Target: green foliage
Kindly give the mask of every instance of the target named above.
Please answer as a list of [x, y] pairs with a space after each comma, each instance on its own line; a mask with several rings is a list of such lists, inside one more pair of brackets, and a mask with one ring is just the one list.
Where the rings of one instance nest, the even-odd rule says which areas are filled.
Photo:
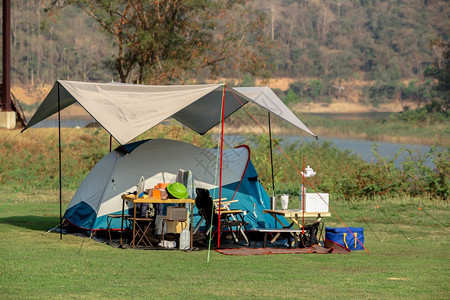
[[[12, 30], [13, 64], [12, 77], [17, 83], [26, 85], [51, 84], [58, 78], [73, 80], [109, 82], [125, 76], [131, 81], [142, 82], [142, 78], [151, 78], [157, 71], [165, 74], [164, 80], [171, 81], [171, 75], [180, 76], [180, 81], [186, 81], [192, 78], [201, 80], [215, 75], [238, 78], [245, 74], [256, 76], [266, 76], [273, 71], [275, 75], [302, 78], [320, 77], [325, 76], [334, 80], [360, 74], [367, 79], [384, 81], [405, 78], [420, 77], [429, 64], [443, 60], [439, 46], [449, 38], [445, 30], [450, 8], [446, 1], [281, 1], [273, 6], [270, 0], [258, 1], [84, 1], [64, 0], [59, 1], [19, 0], [12, 3]], [[209, 43], [211, 38], [223, 38], [224, 47], [215, 48]], [[213, 67], [208, 71], [198, 69], [204, 63]], [[433, 75], [446, 75], [439, 71], [433, 66]], [[124, 40], [116, 39], [115, 35], [122, 35]], [[124, 74], [117, 72], [120, 64]], [[129, 9], [125, 12], [122, 8], [128, 5]], [[150, 63], [154, 68], [144, 67]], [[238, 59], [242, 64], [234, 64]]]
[[[276, 144], [283, 145], [283, 153], [274, 146], [274, 166], [275, 194], [289, 194], [294, 197], [298, 197], [302, 180], [301, 173], [304, 157], [307, 164], [312, 166], [319, 175], [306, 179], [308, 192], [327, 192], [338, 198], [351, 199], [373, 199], [377, 197], [416, 196], [421, 195], [432, 198], [448, 199], [450, 191], [450, 183], [448, 177], [450, 171], [449, 154], [449, 148], [433, 147], [429, 152], [419, 156], [407, 149], [401, 149], [393, 157], [383, 157], [379, 154], [377, 145], [373, 144], [374, 162], [367, 163], [353, 153], [334, 149], [333, 145], [328, 143], [306, 142], [285, 143], [282, 139], [278, 139]], [[252, 160], [257, 170], [268, 170], [264, 172], [259, 172], [260, 180], [271, 195], [272, 182], [271, 175], [267, 168], [270, 164], [269, 145], [267, 137], [259, 136], [253, 136], [251, 140], [252, 148]], [[394, 163], [401, 155], [404, 160], [397, 168]], [[426, 165], [427, 160], [431, 160], [434, 165], [433, 169]]]
[[312, 79], [304, 81], [302, 80], [291, 83], [288, 90], [283, 98], [283, 100], [286, 104], [297, 103], [305, 101], [325, 102], [328, 103], [330, 102], [330, 97], [332, 94], [332, 87], [331, 83], [327, 80], [317, 79]]
[[243, 79], [240, 85], [245, 87], [248, 86], [255, 86], [255, 78], [249, 74], [245, 74], [243, 77]]
[[[287, 193], [293, 196], [298, 196], [302, 180], [303, 157], [307, 165], [312, 166], [318, 175], [306, 179], [306, 186], [309, 192], [327, 192], [338, 198], [365, 199], [373, 199], [377, 197], [408, 196], [424, 196], [431, 198], [448, 199], [450, 192], [449, 174], [450, 166], [449, 148], [434, 147], [427, 153], [420, 155], [404, 148], [392, 157], [381, 157], [375, 144], [373, 150], [376, 159], [371, 163], [366, 163], [353, 152], [337, 150], [332, 144], [306, 140], [302, 142], [289, 143], [282, 138], [274, 138], [273, 145], [275, 194]], [[58, 149], [54, 135], [37, 139], [12, 140], [0, 147], [0, 184], [10, 191], [32, 191], [36, 189], [45, 189], [54, 190], [59, 188]], [[102, 130], [95, 129], [79, 129], [75, 132], [64, 131], [62, 147], [62, 177], [64, 189], [73, 190], [77, 189], [81, 182], [97, 162], [108, 153], [109, 136]], [[246, 142], [251, 148], [251, 159], [268, 194], [272, 194], [272, 178], [270, 168], [269, 138], [265, 135], [249, 135]], [[164, 138], [180, 140], [202, 147], [212, 148], [218, 146], [210, 135], [201, 136], [179, 125], [172, 124], [168, 126], [158, 126], [140, 136], [136, 140], [151, 138]], [[396, 167], [393, 162], [400, 156], [404, 159], [400, 166]], [[38, 130], [29, 129], [26, 134], [37, 134]], [[431, 161], [435, 167], [429, 168], [426, 162]]]
[[396, 113], [392, 113], [389, 117], [389, 121], [399, 121], [407, 123], [409, 122], [424, 123], [431, 124], [448, 122], [450, 115], [448, 111], [445, 107], [446, 105], [443, 100], [439, 99], [433, 99], [431, 102], [422, 107], [412, 110], [408, 109], [402, 112]]
[[322, 81], [313, 79], [308, 82], [308, 88], [307, 90], [309, 95], [312, 97], [316, 98], [320, 96], [324, 95], [325, 91], [325, 87]]
[[288, 89], [287, 95], [284, 97], [283, 102], [288, 105], [298, 103], [303, 101], [303, 98], [299, 97], [298, 94], [294, 93], [292, 89], [290, 89], [289, 91]]
[[444, 94], [441, 96], [447, 96], [448, 100], [448, 94], [450, 90], [450, 46], [449, 33], [447, 32], [444, 36], [430, 41], [430, 46], [435, 47], [441, 51], [442, 55], [433, 66], [428, 66], [424, 71], [425, 76], [431, 77], [437, 80], [436, 90]]
[[288, 73], [298, 76], [314, 77], [326, 75], [334, 78], [345, 78], [356, 72], [366, 72], [365, 78], [372, 80], [394, 80], [422, 75], [423, 68], [440, 55], [430, 51], [428, 43], [430, 37], [441, 37], [447, 34], [444, 29], [449, 10], [447, 3], [431, 1], [282, 1], [274, 9], [274, 40], [280, 45], [279, 50], [274, 53], [277, 68], [282, 75]]
[[426, 103], [427, 99], [430, 97], [430, 93], [431, 87], [430, 81], [425, 81], [425, 83], [421, 85], [419, 85], [417, 81], [413, 80], [408, 83], [408, 85], [402, 85], [401, 88], [401, 94], [400, 96], [402, 100], [411, 101], [411, 102], [420, 103]]
[[260, 13], [254, 12], [248, 7], [243, 6], [241, 0], [225, 1], [204, 1], [200, 0], [182, 1], [146, 1], [142, 0], [128, 1], [96, 1], [88, 0], [78, 1], [68, 0], [66, 1], [53, 1], [46, 5], [49, 11], [56, 12], [69, 5], [77, 6], [98, 24], [105, 34], [114, 44], [115, 55], [109, 65], [118, 73], [121, 82], [131, 82], [153, 84], [181, 83], [205, 76], [216, 76], [231, 69], [235, 76], [243, 74], [264, 75], [269, 67], [266, 51], [270, 43], [263, 31], [264, 19]]
[[[21, 137], [6, 143], [0, 147], [0, 185], [11, 191], [32, 191], [36, 189], [59, 189], [59, 168], [57, 135], [39, 137], [40, 129], [29, 129]], [[109, 148], [109, 135], [101, 128], [75, 129], [62, 129], [62, 187], [71, 190], [77, 189], [85, 177], [98, 161], [108, 154]], [[170, 125], [168, 126], [157, 126], [135, 139], [139, 140], [153, 138], [164, 138], [180, 140], [199, 146], [211, 148], [215, 146], [209, 134], [202, 136], [179, 125]], [[28, 140], [27, 135], [37, 135], [39, 139]], [[114, 144], [113, 149], [118, 145]]]
[[390, 102], [395, 96], [399, 94], [400, 90], [400, 86], [399, 82], [385, 81], [376, 81], [374, 85], [370, 86], [366, 86], [363, 91], [364, 92], [364, 96], [369, 102], [375, 106], [378, 106], [379, 104], [386, 103]]
[[399, 156], [400, 152], [393, 157], [382, 157], [377, 150], [378, 145], [374, 144], [373, 146], [373, 152], [376, 158], [374, 163], [367, 164], [359, 162], [359, 163], [355, 165], [355, 169], [351, 172], [347, 172], [340, 181], [340, 188], [336, 191], [347, 198], [364, 198], [373, 199], [377, 196], [397, 196], [402, 194], [402, 186], [403, 182], [400, 176], [400, 170], [395, 167], [394, 162]]
[[295, 94], [300, 95], [298, 96], [303, 97], [304, 94], [307, 89], [307, 82], [305, 81], [299, 80], [301, 81], [296, 81], [294, 82], [289, 84], [289, 88], [288, 92], [290, 91]]
[[435, 166], [430, 173], [428, 169], [427, 175], [425, 179], [427, 184], [427, 191], [432, 194], [434, 194], [444, 199], [448, 199], [450, 195], [450, 180], [449, 176], [450, 172], [450, 152], [448, 147], [444, 149], [440, 149], [437, 147], [433, 147], [430, 151], [427, 157], [429, 157]]
[[[441, 149], [434, 147], [429, 152], [421, 156], [406, 149], [401, 149], [397, 154], [392, 157], [381, 157], [376, 148], [372, 149], [376, 157], [376, 162], [372, 164], [364, 165], [356, 169], [356, 172], [347, 174], [347, 177], [343, 183], [342, 191], [344, 195], [357, 198], [365, 197], [372, 198], [376, 196], [415, 196], [422, 195], [431, 198], [440, 198], [446, 200], [448, 199], [450, 188], [450, 183], [446, 175], [449, 169], [448, 162], [444, 162], [449, 157], [448, 149]], [[404, 159], [399, 168], [395, 167], [394, 162], [401, 154]], [[436, 165], [432, 168], [425, 164], [428, 158]]]
[[[11, 191], [18, 190], [31, 191], [35, 189], [57, 189], [59, 186], [59, 175], [58, 148], [57, 144], [52, 144], [48, 150], [41, 149], [35, 150], [31, 153], [27, 148], [18, 149], [17, 147], [11, 148], [4, 152], [0, 159], [2, 174], [0, 177], [0, 184], [7, 186]], [[62, 153], [63, 187], [71, 189], [76, 189], [87, 174], [100, 159], [107, 154], [107, 142], [102, 143], [103, 147], [99, 147], [100, 141], [93, 145], [88, 141], [81, 141], [75, 144], [62, 144]], [[37, 149], [41, 147], [33, 147]]]

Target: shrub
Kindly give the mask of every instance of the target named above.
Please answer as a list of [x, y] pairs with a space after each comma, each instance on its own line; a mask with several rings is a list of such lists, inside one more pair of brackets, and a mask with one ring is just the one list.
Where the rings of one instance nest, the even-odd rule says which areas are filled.
[[[382, 157], [379, 152], [377, 143], [373, 145], [374, 161], [368, 164], [353, 153], [334, 149], [333, 145], [328, 143], [313, 143], [303, 142], [287, 143], [281, 139], [276, 140], [282, 147], [284, 155], [274, 146], [274, 164], [275, 194], [278, 195], [286, 193], [294, 197], [299, 195], [302, 179], [300, 172], [302, 168], [304, 155], [307, 166], [311, 165], [318, 175], [306, 179], [310, 184], [306, 184], [308, 192], [328, 192], [337, 198], [354, 199], [372, 199], [376, 197], [411, 196], [423, 195], [432, 198], [448, 199], [450, 186], [448, 175], [450, 171], [450, 162], [448, 149], [433, 147], [428, 153], [420, 155], [408, 149], [401, 149], [391, 157]], [[252, 160], [268, 193], [272, 193], [272, 181], [270, 171], [270, 157], [267, 137], [256, 136], [252, 137]], [[401, 156], [405, 158], [398, 168], [394, 163]], [[434, 167], [427, 166], [430, 159]]]
[[[335, 149], [333, 144], [307, 140], [289, 143], [280, 138], [274, 140], [273, 153], [275, 188], [275, 195], [286, 193], [298, 198], [302, 181], [301, 173], [303, 160], [317, 172], [316, 176], [307, 178], [307, 192], [328, 192], [336, 198], [355, 199], [371, 199], [375, 197], [404, 196], [425, 196], [429, 198], [448, 200], [450, 193], [450, 184], [448, 174], [450, 174], [450, 156], [448, 147], [432, 147], [428, 153], [420, 154], [407, 149], [402, 149], [392, 157], [383, 157], [379, 154], [377, 144], [373, 144], [373, 151], [376, 159], [371, 163], [367, 163], [354, 153]], [[9, 191], [41, 189], [53, 190], [59, 188], [59, 178], [57, 146], [53, 131], [39, 139], [34, 137], [39, 134], [30, 129], [29, 136], [20, 137], [4, 144], [0, 149], [0, 183]], [[62, 152], [63, 188], [73, 190], [77, 188], [90, 170], [108, 151], [108, 136], [106, 132], [95, 129], [81, 129], [74, 134], [63, 137]], [[270, 164], [269, 138], [265, 135], [249, 135], [249, 141], [253, 163], [267, 192], [272, 195], [272, 179]], [[178, 125], [158, 126], [141, 136], [139, 140], [152, 137], [163, 137], [185, 141], [201, 147], [211, 148], [217, 146], [210, 135], [200, 136]], [[398, 167], [393, 163], [401, 154], [404, 160]], [[433, 166], [429, 166], [430, 160]]]

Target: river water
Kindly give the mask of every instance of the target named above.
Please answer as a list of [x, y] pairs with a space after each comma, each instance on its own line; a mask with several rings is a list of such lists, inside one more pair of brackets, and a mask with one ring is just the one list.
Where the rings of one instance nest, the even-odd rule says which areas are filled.
[[[393, 157], [396, 153], [402, 149], [409, 149], [418, 157], [422, 157], [430, 151], [430, 146], [413, 144], [404, 144], [381, 142], [362, 140], [324, 137], [319, 139], [320, 142], [330, 141], [332, 147], [342, 150], [348, 150], [360, 156], [364, 161], [369, 162], [377, 160], [372, 152], [372, 148], [376, 143], [378, 151], [382, 157]], [[80, 127], [82, 128], [95, 121], [92, 119], [61, 119], [61, 127]], [[351, 118], [370, 117], [375, 118], [383, 116], [386, 116], [386, 113], [375, 114], [371, 113], [366, 114], [325, 114], [329, 117], [351, 119]], [[227, 135], [224, 142], [231, 147], [240, 144], [246, 144], [246, 137], [242, 135]], [[294, 136], [284, 135], [282, 136], [274, 136], [288, 143], [298, 142], [306, 142], [310, 143], [316, 140], [313, 138], [306, 138], [302, 136]], [[58, 126], [58, 120], [47, 119], [33, 126], [33, 128], [49, 128]], [[395, 163], [398, 167], [405, 159], [405, 155], [400, 155]], [[427, 160], [427, 165], [431, 167], [432, 163]], [[317, 115], [324, 116], [324, 114], [317, 114]]]
[[304, 115], [316, 116], [318, 117], [335, 119], [340, 120], [360, 120], [369, 118], [372, 119], [379, 119], [387, 117], [392, 113], [390, 112], [361, 112], [357, 113], [304, 113]]
[[[329, 142], [331, 147], [341, 150], [348, 150], [360, 156], [365, 162], [375, 162], [376, 158], [373, 152], [374, 145], [382, 158], [394, 157], [400, 150], [403, 150], [402, 154], [394, 161], [395, 166], [400, 166], [407, 156], [406, 149], [412, 151], [414, 157], [423, 157], [430, 151], [430, 146], [413, 144], [402, 144], [370, 141], [353, 139], [331, 138], [326, 137], [324, 138], [319, 138], [319, 143]], [[307, 138], [300, 136], [277, 135], [272, 137], [282, 139], [282, 143], [292, 143], [297, 142], [310, 144], [317, 140], [314, 138]], [[228, 135], [224, 137], [224, 143], [230, 146], [235, 146], [239, 144], [246, 143], [246, 138], [242, 135]], [[431, 168], [433, 165], [428, 159], [425, 164]]]

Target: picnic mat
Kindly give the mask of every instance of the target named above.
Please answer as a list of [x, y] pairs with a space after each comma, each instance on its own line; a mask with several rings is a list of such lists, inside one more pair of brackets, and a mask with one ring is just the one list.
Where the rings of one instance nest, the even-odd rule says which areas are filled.
[[276, 254], [304, 253], [314, 253], [325, 254], [329, 253], [340, 254], [346, 254], [351, 251], [336, 244], [330, 248], [325, 248], [319, 245], [314, 245], [308, 248], [251, 248], [247, 247], [237, 248], [218, 248], [214, 250], [220, 253], [227, 255], [253, 255]]

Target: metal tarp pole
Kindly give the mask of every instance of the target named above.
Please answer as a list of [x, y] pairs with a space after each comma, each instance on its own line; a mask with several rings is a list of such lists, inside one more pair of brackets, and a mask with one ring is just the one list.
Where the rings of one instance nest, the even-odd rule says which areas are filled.
[[[274, 179], [273, 157], [272, 137], [271, 124], [270, 112], [268, 112], [268, 117], [269, 137], [270, 157], [271, 165], [271, 169], [272, 189], [272, 194], [271, 203], [270, 201], [271, 206], [270, 209], [275, 210], [276, 208], [275, 188]], [[276, 229], [276, 220], [274, 220], [274, 225]]]
[[271, 123], [270, 112], [268, 112], [268, 117], [269, 135], [269, 142], [270, 152], [271, 170], [272, 188], [273, 193], [272, 194], [273, 198], [275, 195], [274, 175], [273, 160], [273, 155], [272, 140]]
[[59, 193], [60, 213], [60, 239], [62, 239], [62, 171], [61, 150], [61, 124], [60, 111], [61, 107], [60, 100], [60, 84], [58, 80], [58, 91], [57, 89], [58, 95], [58, 129], [59, 149]]
[[[219, 182], [219, 199], [218, 220], [218, 242], [217, 247], [220, 248], [220, 239], [221, 231], [220, 233], [221, 227], [220, 229], [221, 217], [221, 209], [222, 187], [222, 180], [223, 158], [223, 146], [224, 130], [224, 126], [225, 104], [225, 90], [226, 86], [224, 83], [223, 89], [222, 106], [221, 127], [221, 135], [220, 156], [220, 166], [219, 173], [220, 171]], [[213, 206], [213, 211], [214, 209], [214, 204]]]

